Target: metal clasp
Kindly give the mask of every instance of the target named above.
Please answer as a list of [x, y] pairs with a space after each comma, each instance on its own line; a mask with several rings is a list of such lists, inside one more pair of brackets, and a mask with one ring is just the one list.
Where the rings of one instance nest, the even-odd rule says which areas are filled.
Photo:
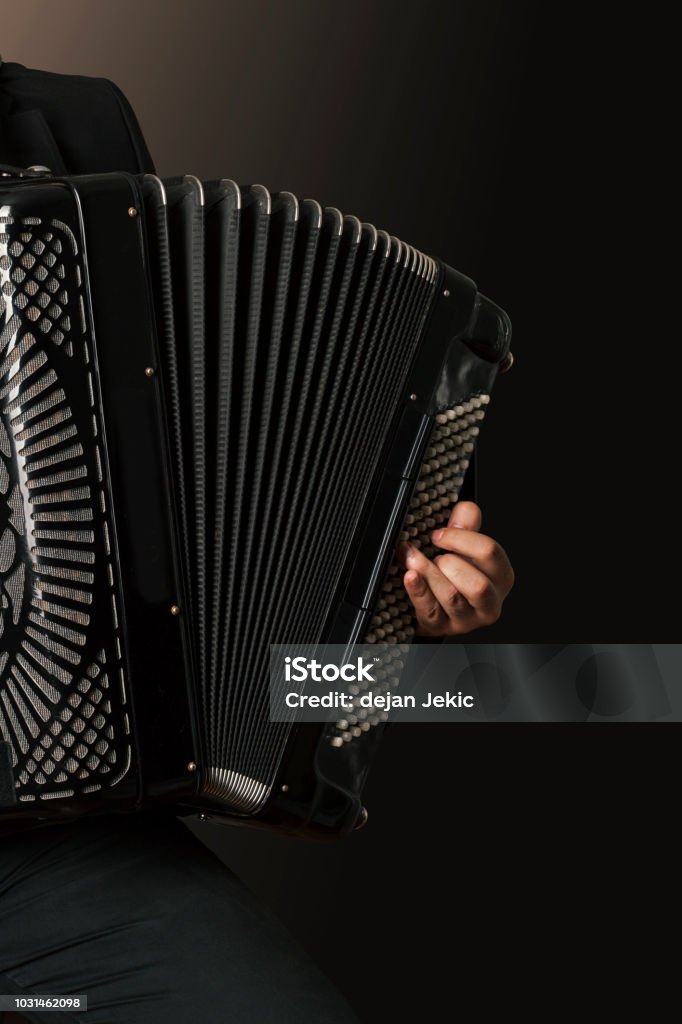
[[43, 177], [52, 175], [51, 169], [43, 165], [33, 165], [27, 168], [20, 168], [8, 164], [0, 163], [0, 177], [25, 179]]

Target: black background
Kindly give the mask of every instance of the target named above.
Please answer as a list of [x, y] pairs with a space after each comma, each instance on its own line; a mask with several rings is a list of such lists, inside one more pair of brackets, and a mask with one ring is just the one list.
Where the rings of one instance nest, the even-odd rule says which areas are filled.
[[[649, 269], [652, 251], [635, 240], [638, 163], [647, 144], [642, 121], [639, 50], [615, 5], [561, 6], [527, 2], [260, 2], [240, 7], [225, 3], [84, 4], [61, 3], [58, 23], [46, 27], [32, 1], [10, 16], [1, 46], [5, 58], [53, 70], [115, 78], [135, 107], [160, 172], [231, 177], [318, 198], [388, 229], [465, 272], [512, 316], [516, 365], [498, 384], [480, 446], [479, 494], [486, 530], [506, 545], [518, 579], [500, 622], [480, 639], [508, 642], [673, 639], [677, 636], [675, 460], [674, 378], [667, 367], [676, 327], [653, 328], [650, 314], [669, 305]], [[390, 732], [367, 789], [370, 826], [339, 845], [317, 846], [214, 826], [197, 826], [198, 833], [284, 920], [355, 1005], [362, 1021], [453, 1018], [465, 990], [483, 1010], [501, 987], [517, 1008], [534, 1001], [534, 977], [566, 987], [559, 949], [572, 929], [580, 937], [574, 953], [584, 967], [603, 962], [611, 925], [629, 935], [632, 892], [626, 875], [642, 876], [633, 859], [634, 838], [648, 837], [659, 863], [668, 847], [653, 838], [659, 799], [674, 768], [671, 731], [637, 728], [398, 726]], [[658, 877], [647, 898], [666, 896]], [[631, 954], [644, 939], [632, 936]]]

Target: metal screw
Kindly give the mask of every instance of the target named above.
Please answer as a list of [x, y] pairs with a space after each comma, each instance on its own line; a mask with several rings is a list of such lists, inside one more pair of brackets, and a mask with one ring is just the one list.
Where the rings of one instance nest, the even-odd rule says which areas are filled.
[[170, 613], [174, 616], [178, 616], [179, 615], [181, 610], [179, 606], [177, 605], [172, 605], [170, 609]]
[[416, 393], [412, 393], [410, 396], [410, 400], [415, 401], [416, 401], [418, 396], [417, 395]]
[[281, 791], [284, 793], [288, 792], [289, 788], [288, 784], [282, 784], [281, 787]]
[[366, 824], [368, 820], [368, 813], [367, 808], [363, 806], [360, 813], [358, 820], [354, 826], [354, 830], [358, 830], [363, 828]]
[[144, 371], [146, 377], [149, 378], [153, 377], [155, 373], [155, 369], [152, 367], [146, 367]]
[[186, 769], [188, 772], [193, 773], [197, 771], [197, 764], [192, 761], [187, 764]]
[[445, 289], [443, 292], [443, 296], [447, 299], [450, 295], [450, 291], [449, 289]]
[[499, 366], [499, 373], [502, 374], [507, 373], [511, 369], [514, 364], [514, 358], [513, 354], [510, 350], [502, 361]]
[[128, 208], [128, 213], [129, 217], [133, 218], [137, 216], [138, 212], [136, 208], [132, 206]]

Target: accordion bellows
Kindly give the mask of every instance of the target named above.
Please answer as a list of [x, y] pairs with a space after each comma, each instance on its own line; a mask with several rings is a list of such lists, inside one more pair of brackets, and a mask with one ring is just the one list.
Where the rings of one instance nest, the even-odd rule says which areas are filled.
[[386, 233], [318, 203], [231, 182], [100, 175], [82, 178], [10, 181], [0, 188], [0, 767], [5, 814], [78, 814], [103, 807], [134, 808], [161, 800], [294, 830], [341, 832], [358, 820], [360, 788], [381, 729], [275, 724], [268, 717], [269, 648], [274, 643], [408, 642], [415, 630], [392, 552], [399, 535], [427, 544], [429, 530], [444, 521], [460, 490], [498, 366], [508, 355], [509, 321], [464, 277]]

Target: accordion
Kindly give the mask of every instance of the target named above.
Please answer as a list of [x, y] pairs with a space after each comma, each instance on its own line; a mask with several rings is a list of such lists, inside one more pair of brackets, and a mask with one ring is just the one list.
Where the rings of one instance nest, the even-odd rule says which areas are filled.
[[232, 182], [119, 174], [58, 178], [37, 172], [0, 178], [0, 818], [66, 818], [94, 811], [133, 811], [156, 805], [312, 836], [334, 836], [363, 822], [362, 787], [383, 728], [380, 722], [276, 723], [267, 715], [270, 644], [409, 643], [415, 630], [394, 549], [401, 535], [428, 547], [431, 529], [444, 523], [460, 491], [496, 374], [510, 363], [508, 318], [469, 279], [373, 226], [312, 201]]

